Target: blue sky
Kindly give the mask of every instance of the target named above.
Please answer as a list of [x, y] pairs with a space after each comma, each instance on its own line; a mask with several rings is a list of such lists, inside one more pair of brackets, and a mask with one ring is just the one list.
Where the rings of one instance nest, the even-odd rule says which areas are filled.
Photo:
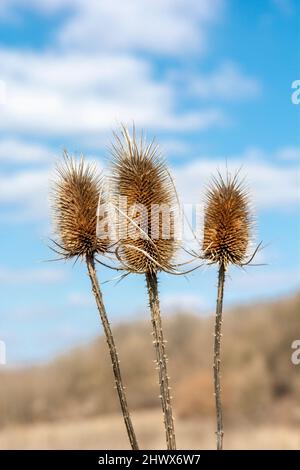
[[[300, 275], [299, 212], [300, 105], [291, 104], [292, 82], [299, 79], [300, 3], [295, 0], [171, 0], [156, 2], [145, 0], [119, 0], [98, 2], [93, 0], [2, 0], [0, 8], [0, 205], [1, 240], [0, 283], [1, 294], [0, 339], [6, 341], [9, 364], [27, 363], [49, 359], [58, 352], [89, 340], [101, 331], [93, 302], [84, 264], [45, 262], [54, 257], [47, 246], [51, 233], [48, 198], [49, 181], [53, 167], [66, 146], [70, 152], [83, 153], [104, 168], [108, 158], [107, 146], [111, 139], [111, 132], [122, 121], [146, 130], [149, 137], [156, 136], [171, 167], [182, 201], [189, 204], [199, 201], [205, 185], [217, 168], [223, 169], [227, 160], [230, 168], [242, 168], [250, 186], [257, 217], [256, 237], [267, 245], [258, 259], [267, 266], [249, 268], [246, 272], [231, 270], [226, 292], [226, 305], [269, 299], [291, 294], [298, 289]], [[162, 275], [160, 285], [163, 310], [167, 313], [184, 306], [201, 314], [210, 311], [214, 307], [216, 268], [209, 268], [186, 278]], [[144, 278], [137, 276], [129, 277], [115, 287], [114, 282], [115, 272], [99, 271], [100, 280], [108, 281], [103, 287], [107, 308], [114, 324], [129, 317], [147, 318]]]

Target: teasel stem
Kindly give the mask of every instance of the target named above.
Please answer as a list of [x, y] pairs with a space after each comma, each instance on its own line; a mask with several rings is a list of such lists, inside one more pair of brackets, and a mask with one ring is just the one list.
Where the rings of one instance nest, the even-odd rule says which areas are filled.
[[167, 360], [165, 344], [162, 327], [158, 290], [157, 274], [154, 272], [146, 272], [146, 278], [151, 312], [151, 316], [153, 329], [154, 343], [156, 355], [156, 361], [159, 375], [160, 395], [161, 402], [164, 418], [164, 422], [166, 435], [167, 449], [170, 450], [176, 450], [176, 445], [174, 425], [169, 383], [169, 378], [167, 370]]
[[128, 437], [133, 451], [139, 449], [130, 415], [124, 388], [120, 369], [118, 356], [110, 325], [104, 304], [102, 295], [97, 277], [94, 257], [87, 255], [86, 260], [88, 271], [92, 286], [92, 290], [94, 295], [105, 334], [109, 350], [116, 387], [118, 393], [119, 399], [124, 421], [127, 431]]
[[226, 267], [225, 269], [224, 263], [220, 263], [219, 267], [218, 278], [218, 288], [216, 309], [215, 326], [214, 351], [214, 362], [213, 366], [214, 372], [214, 389], [216, 409], [216, 420], [217, 428], [216, 432], [217, 442], [217, 450], [223, 450], [223, 434], [224, 436], [223, 427], [222, 402], [221, 399], [221, 375], [220, 371], [221, 359], [222, 318], [223, 312], [223, 300], [225, 277]]

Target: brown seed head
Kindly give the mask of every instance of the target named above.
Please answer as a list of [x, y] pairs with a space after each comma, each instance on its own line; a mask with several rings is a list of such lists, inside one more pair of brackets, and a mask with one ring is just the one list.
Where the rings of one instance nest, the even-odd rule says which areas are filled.
[[97, 210], [102, 187], [102, 182], [101, 177], [97, 174], [94, 166], [86, 163], [82, 160], [76, 162], [72, 157], [65, 155], [64, 162], [57, 166], [57, 173], [58, 177], [53, 192], [53, 206], [54, 220], [58, 237], [57, 245], [61, 249], [63, 257], [68, 258], [83, 256], [92, 256], [97, 253], [104, 253], [108, 246], [108, 239], [99, 239], [97, 236]]
[[121, 136], [115, 135], [115, 140], [112, 146], [112, 177], [111, 181], [112, 197], [115, 206], [121, 206], [122, 214], [119, 212], [117, 227], [119, 238], [119, 246], [118, 250], [120, 258], [130, 271], [141, 273], [171, 269], [171, 260], [177, 248], [174, 235], [174, 213], [175, 191], [166, 166], [158, 150], [157, 144], [146, 144], [142, 135], [138, 141], [134, 130], [132, 137], [123, 126]]
[[206, 203], [204, 219], [204, 235], [203, 246], [204, 258], [214, 263], [222, 264], [226, 267], [229, 263], [239, 265], [244, 264], [249, 244], [252, 221], [248, 195], [238, 180], [238, 175], [232, 178], [228, 175], [225, 181], [219, 174], [219, 178], [214, 178], [208, 191], [206, 198]]

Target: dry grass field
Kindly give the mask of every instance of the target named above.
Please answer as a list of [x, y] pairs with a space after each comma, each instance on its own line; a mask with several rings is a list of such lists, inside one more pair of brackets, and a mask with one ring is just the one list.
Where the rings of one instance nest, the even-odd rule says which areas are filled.
[[[129, 448], [122, 421], [117, 413], [105, 417], [71, 421], [65, 420], [53, 423], [42, 423], [31, 425], [18, 425], [7, 428], [0, 433], [0, 449], [108, 449], [125, 449]], [[230, 449], [300, 449], [300, 435], [299, 428], [282, 425], [271, 426], [261, 424], [257, 425], [252, 425], [234, 427], [230, 426], [225, 435], [225, 448]], [[215, 449], [214, 434], [214, 423], [211, 419], [197, 420], [184, 420], [178, 419], [176, 423], [177, 440], [179, 449]], [[160, 410], [135, 412], [133, 416], [142, 449], [161, 449], [165, 448], [163, 427], [161, 421], [161, 415]]]
[[[225, 430], [225, 448], [278, 449], [300, 449], [300, 367], [291, 363], [291, 343], [300, 337], [300, 296], [293, 297], [270, 303], [245, 306], [225, 313], [224, 322], [223, 373], [223, 395]], [[128, 444], [122, 421], [118, 413], [119, 404], [113, 391], [113, 380], [105, 342], [101, 338], [90, 345], [70, 352], [45, 365], [16, 370], [3, 369], [0, 373], [0, 449], [41, 449], [98, 449], [127, 448]], [[177, 436], [178, 448], [214, 448], [214, 403], [212, 377], [212, 317], [202, 317], [186, 313], [177, 313], [165, 319]], [[150, 334], [151, 326], [145, 321], [120, 325], [114, 328], [120, 355], [123, 374], [129, 401], [140, 442], [143, 448], [164, 448], [164, 436], [159, 404], [157, 378], [153, 363], [154, 355]]]

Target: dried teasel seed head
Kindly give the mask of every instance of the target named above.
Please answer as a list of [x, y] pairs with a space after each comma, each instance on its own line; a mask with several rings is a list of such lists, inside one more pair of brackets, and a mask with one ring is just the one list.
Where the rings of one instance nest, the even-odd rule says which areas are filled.
[[204, 233], [203, 248], [204, 258], [213, 263], [217, 263], [222, 264], [225, 268], [229, 264], [242, 265], [245, 261], [248, 251], [251, 233], [252, 221], [249, 199], [248, 194], [238, 179], [238, 174], [231, 178], [228, 174], [225, 181], [220, 174], [217, 178], [213, 178], [206, 197], [204, 217]]
[[57, 165], [57, 176], [52, 193], [53, 217], [58, 238], [55, 244], [62, 256], [66, 258], [85, 256], [93, 256], [97, 253], [103, 253], [107, 250], [109, 243], [108, 237], [97, 237], [97, 214], [98, 204], [104, 204], [102, 186], [103, 182], [94, 165], [86, 163], [83, 158], [77, 161], [65, 153], [64, 160], [62, 163]]
[[123, 125], [121, 135], [114, 134], [114, 140], [111, 151], [112, 157], [111, 195], [114, 206], [123, 211], [118, 213], [117, 231], [118, 237], [118, 257], [126, 266], [129, 271], [141, 273], [172, 270], [171, 263], [177, 249], [177, 245], [174, 234], [175, 230], [176, 195], [174, 186], [165, 163], [160, 154], [158, 147], [154, 142], [147, 144], [142, 135], [137, 139], [134, 127], [132, 137]]

